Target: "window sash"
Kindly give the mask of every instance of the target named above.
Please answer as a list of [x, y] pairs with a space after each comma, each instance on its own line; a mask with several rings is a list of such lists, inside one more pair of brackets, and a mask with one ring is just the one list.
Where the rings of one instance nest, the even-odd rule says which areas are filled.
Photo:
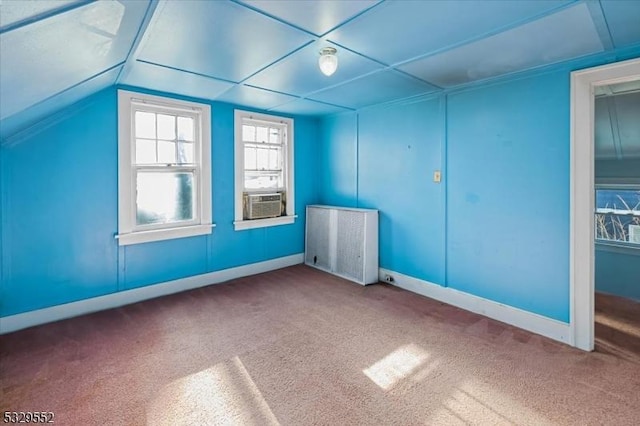
[[[132, 179], [132, 205], [133, 207], [131, 213], [132, 217], [133, 231], [145, 231], [157, 229], [163, 229], [196, 225], [201, 223], [199, 194], [200, 184], [199, 168], [195, 167], [148, 167], [140, 166], [133, 168]], [[137, 220], [138, 208], [137, 190], [138, 178], [138, 173], [176, 174], [182, 172], [192, 174], [192, 186], [191, 190], [193, 219], [189, 220], [171, 221], [159, 223], [143, 224], [138, 224]]]
[[[242, 186], [243, 192], [248, 194], [270, 192], [286, 192], [287, 172], [287, 164], [289, 164], [287, 145], [287, 125], [281, 122], [244, 117], [241, 119], [241, 130], [246, 126], [251, 126], [256, 128], [256, 134], [258, 127], [267, 128], [267, 132], [271, 129], [277, 129], [279, 133], [279, 143], [274, 143], [269, 141], [263, 142], [247, 140], [242, 136], [241, 138], [243, 147], [242, 158], [243, 171], [242, 176], [243, 185]], [[273, 149], [276, 148], [279, 150], [279, 163], [277, 168], [268, 167], [262, 168], [257, 168], [258, 162], [256, 158], [256, 168], [252, 168], [246, 167], [246, 148], [254, 148], [257, 150], [261, 148]], [[266, 176], [277, 176], [279, 184], [275, 187], [259, 188], [252, 188], [247, 186], [247, 174], [263, 175]]]
[[[201, 183], [201, 122], [202, 115], [201, 111], [194, 108], [184, 107], [174, 107], [160, 103], [132, 100], [131, 115], [131, 133], [130, 137], [131, 159], [131, 205], [130, 218], [133, 232], [156, 230], [197, 225], [201, 223], [200, 187]], [[170, 221], [161, 223], [139, 224], [137, 219], [138, 211], [138, 199], [137, 195], [138, 174], [147, 172], [172, 174], [182, 172], [193, 173], [193, 184], [191, 189], [193, 202], [192, 212], [194, 217], [190, 220], [178, 221]], [[193, 119], [193, 141], [184, 141], [179, 139], [177, 128], [173, 139], [160, 139], [157, 130], [157, 121], [155, 138], [136, 138], [136, 112], [144, 112], [156, 114], [156, 119], [158, 114], [170, 115], [176, 117], [175, 126], [177, 127], [178, 118], [184, 117]], [[163, 141], [175, 143], [188, 143], [193, 145], [193, 163], [137, 163], [136, 154], [138, 139], [151, 140], [156, 143], [156, 158], [158, 158], [158, 144]]]
[[[137, 154], [137, 146], [139, 140], [152, 141], [155, 143], [156, 158], [158, 159], [159, 144], [162, 142], [169, 142], [174, 144], [176, 160], [175, 164], [183, 164], [185, 163], [178, 163], [178, 154], [179, 144], [193, 144], [193, 163], [199, 164], [201, 161], [200, 155], [202, 134], [201, 123], [202, 115], [200, 111], [192, 111], [185, 109], [172, 108], [148, 103], [134, 105], [137, 105], [131, 109], [131, 137], [130, 141], [131, 149], [131, 160], [132, 164], [174, 164], [173, 162], [162, 162], [158, 161], [151, 163], [138, 163]], [[158, 125], [156, 120], [155, 126], [155, 138], [147, 137], [137, 137], [136, 130], [136, 112], [156, 114], [156, 119], [158, 114], [169, 115], [176, 117], [174, 124], [175, 130], [173, 138], [161, 138], [158, 134]], [[187, 141], [179, 138], [178, 125], [178, 118], [189, 118], [193, 120], [193, 141]]]

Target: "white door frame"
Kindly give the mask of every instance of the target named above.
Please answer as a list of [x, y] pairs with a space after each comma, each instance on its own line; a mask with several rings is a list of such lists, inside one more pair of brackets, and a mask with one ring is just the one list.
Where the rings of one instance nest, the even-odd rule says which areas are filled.
[[595, 259], [594, 238], [594, 109], [595, 100], [594, 87], [640, 79], [640, 58], [630, 60], [574, 72], [571, 73], [571, 157], [570, 173], [571, 177], [570, 198], [570, 323], [572, 344], [581, 349], [589, 351], [594, 350], [594, 263]]

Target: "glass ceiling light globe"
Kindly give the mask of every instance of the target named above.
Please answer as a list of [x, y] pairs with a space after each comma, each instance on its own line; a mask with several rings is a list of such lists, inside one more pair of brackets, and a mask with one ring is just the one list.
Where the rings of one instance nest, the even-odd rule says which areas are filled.
[[325, 76], [331, 76], [336, 71], [338, 64], [338, 59], [336, 55], [336, 48], [327, 47], [320, 50], [319, 65], [320, 69]]

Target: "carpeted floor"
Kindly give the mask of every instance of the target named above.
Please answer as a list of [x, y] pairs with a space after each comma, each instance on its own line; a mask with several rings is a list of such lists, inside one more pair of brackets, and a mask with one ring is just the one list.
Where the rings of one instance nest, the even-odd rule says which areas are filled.
[[547, 339], [384, 284], [362, 287], [302, 265], [1, 336], [1, 411], [51, 411], [56, 425], [195, 425], [218, 424], [257, 425], [446, 425], [450, 424], [599, 425], [637, 425], [640, 418], [640, 363], [611, 353], [586, 353]]
[[595, 341], [596, 351], [613, 354], [619, 357], [633, 362], [640, 363], [640, 302], [612, 295], [596, 293], [595, 298]]

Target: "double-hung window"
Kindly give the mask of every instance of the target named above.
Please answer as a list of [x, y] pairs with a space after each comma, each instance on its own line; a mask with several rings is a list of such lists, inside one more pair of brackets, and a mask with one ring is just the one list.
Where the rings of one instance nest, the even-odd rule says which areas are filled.
[[119, 90], [118, 95], [119, 121], [119, 222], [118, 241], [122, 245], [207, 234], [211, 233], [212, 226], [211, 207], [211, 163], [210, 107], [206, 105]]
[[293, 119], [236, 110], [235, 119], [235, 229], [238, 230], [293, 223], [295, 219], [293, 177]]

